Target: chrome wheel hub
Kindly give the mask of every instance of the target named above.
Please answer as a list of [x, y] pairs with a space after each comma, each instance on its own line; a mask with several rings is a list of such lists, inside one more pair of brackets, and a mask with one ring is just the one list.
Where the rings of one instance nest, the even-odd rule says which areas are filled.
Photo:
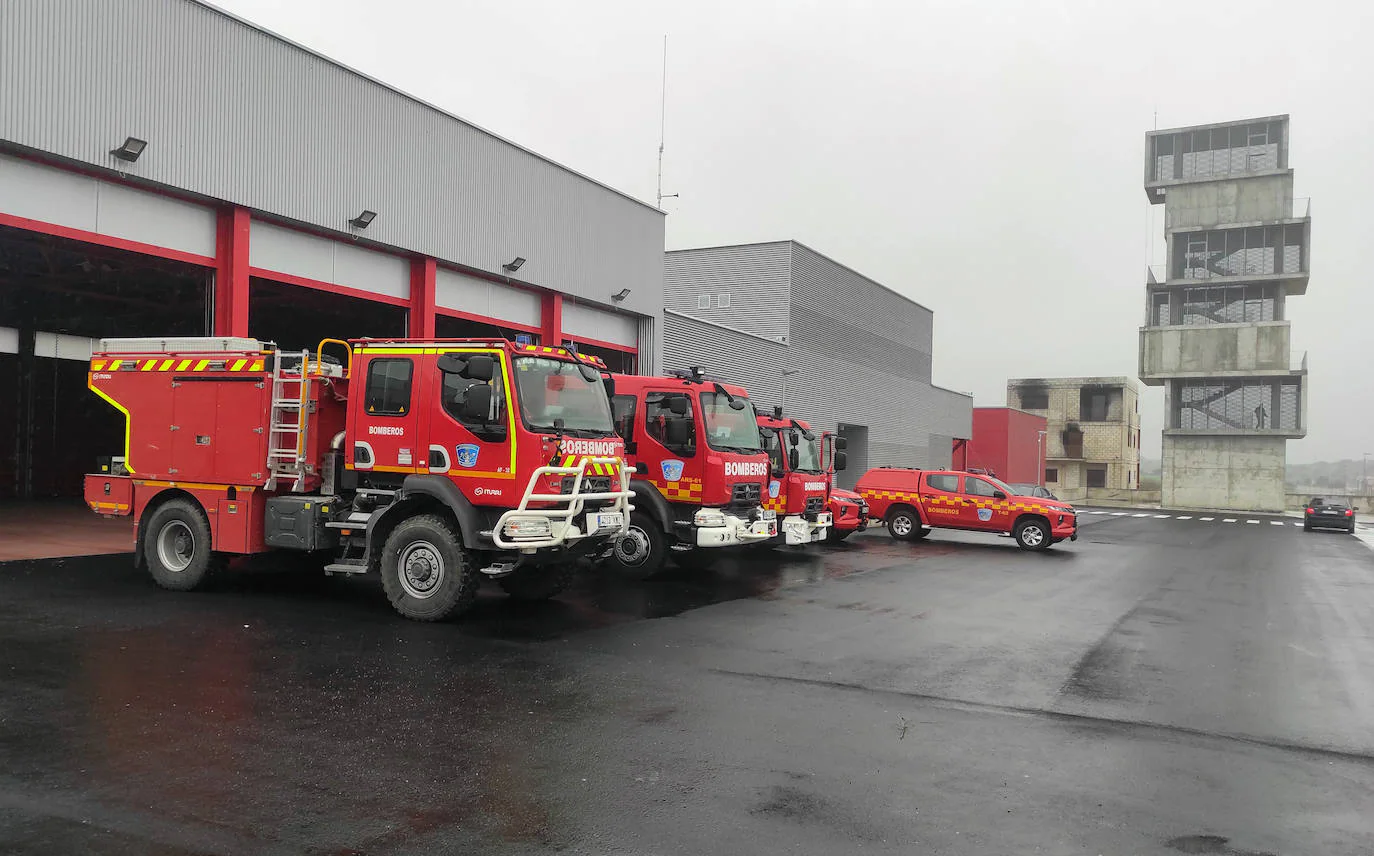
[[439, 588], [443, 581], [445, 570], [444, 562], [439, 550], [432, 544], [426, 541], [417, 541], [406, 547], [399, 557], [399, 581], [404, 591], [413, 598], [422, 599], [432, 596]]

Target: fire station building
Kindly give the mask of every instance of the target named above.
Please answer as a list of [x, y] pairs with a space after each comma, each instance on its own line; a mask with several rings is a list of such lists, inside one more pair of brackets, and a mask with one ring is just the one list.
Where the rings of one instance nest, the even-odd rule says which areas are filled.
[[123, 449], [123, 417], [85, 390], [87, 362], [94, 339], [124, 336], [251, 336], [293, 349], [313, 347], [321, 338], [500, 335], [556, 343], [570, 340], [622, 371], [659, 369], [664, 227], [662, 212], [346, 67], [196, 0], [6, 0], [0, 13], [0, 499], [76, 496], [96, 457]]
[[786, 413], [847, 438], [849, 466], [837, 481], [848, 489], [868, 468], [882, 466], [945, 468], [951, 465], [952, 453], [971, 437], [972, 397], [932, 384], [932, 311], [796, 241], [669, 251], [665, 268], [664, 362], [671, 371], [696, 365], [745, 385], [760, 409], [782, 404]]

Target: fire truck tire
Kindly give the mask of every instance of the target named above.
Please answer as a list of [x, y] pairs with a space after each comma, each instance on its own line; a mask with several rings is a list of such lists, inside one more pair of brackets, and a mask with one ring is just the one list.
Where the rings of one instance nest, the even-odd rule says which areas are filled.
[[1047, 549], [1051, 544], [1052, 540], [1048, 521], [1040, 517], [1026, 517], [1017, 522], [1013, 534], [1018, 546], [1024, 550], [1038, 551]]
[[894, 539], [908, 541], [921, 540], [928, 534], [928, 530], [923, 528], [918, 513], [909, 506], [902, 505], [893, 508], [889, 513], [887, 519], [887, 526], [890, 534]]
[[623, 575], [639, 579], [648, 579], [661, 572], [666, 562], [668, 550], [667, 540], [659, 522], [653, 517], [635, 510], [631, 515], [627, 534], [615, 543], [610, 560], [611, 564]]
[[469, 609], [476, 598], [481, 580], [480, 573], [463, 547], [461, 540], [452, 523], [436, 515], [421, 515], [401, 521], [387, 538], [383, 551], [380, 568], [383, 585], [389, 601], [400, 615], [419, 621], [439, 621]]
[[211, 552], [212, 537], [208, 521], [199, 506], [191, 499], [177, 498], [158, 505], [142, 525], [145, 531], [144, 556], [153, 579], [162, 588], [178, 591], [190, 591], [203, 586], [222, 561]]
[[523, 568], [507, 576], [498, 579], [497, 583], [512, 599], [522, 601], [539, 601], [551, 599], [566, 590], [574, 580], [577, 567], [572, 561], [548, 566]]

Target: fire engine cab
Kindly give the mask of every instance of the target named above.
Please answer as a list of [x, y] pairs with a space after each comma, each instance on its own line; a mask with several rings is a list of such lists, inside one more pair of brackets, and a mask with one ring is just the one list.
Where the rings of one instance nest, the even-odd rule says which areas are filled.
[[825, 540], [833, 520], [828, 505], [834, 472], [846, 467], [845, 440], [828, 434], [823, 437], [813, 432], [810, 425], [803, 421], [784, 417], [781, 407], [775, 407], [771, 414], [759, 414], [757, 420], [771, 467], [771, 474], [763, 504], [765, 508], [773, 510], [781, 517], [780, 528], [784, 542], [790, 545], [806, 544]]
[[625, 440], [625, 456], [635, 472], [630, 483], [634, 504], [627, 533], [619, 540], [610, 558], [623, 573], [646, 578], [661, 570], [669, 553], [685, 564], [705, 558], [711, 549], [764, 542], [778, 534], [777, 513], [761, 506], [770, 469], [757, 425], [755, 408], [743, 388], [708, 379], [702, 369], [695, 368], [671, 377], [606, 375], [618, 434]]
[[[90, 362], [89, 387], [126, 416], [125, 450], [117, 464], [86, 478], [86, 501], [98, 514], [135, 516], [135, 557], [165, 589], [196, 589], [232, 556], [286, 549], [305, 553], [329, 574], [380, 573], [387, 596], [398, 612], [415, 620], [439, 620], [470, 606], [483, 579], [494, 579], [509, 595], [527, 600], [554, 596], [568, 584], [576, 557], [604, 553], [627, 529], [630, 493], [598, 361], [567, 349], [492, 340], [325, 340], [316, 351], [290, 354], [249, 338], [104, 339]], [[326, 344], [342, 349], [343, 360], [324, 355]]]

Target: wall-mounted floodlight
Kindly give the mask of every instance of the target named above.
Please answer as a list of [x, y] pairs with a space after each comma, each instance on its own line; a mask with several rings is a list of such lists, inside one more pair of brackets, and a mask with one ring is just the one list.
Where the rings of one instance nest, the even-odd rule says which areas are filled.
[[370, 210], [364, 210], [357, 216], [348, 221], [353, 227], [360, 229], [366, 229], [378, 214]]
[[631, 289], [627, 288], [623, 288], [618, 292], [612, 295], [612, 300], [617, 303], [625, 300], [631, 293]]
[[123, 144], [116, 148], [111, 150], [110, 154], [119, 159], [131, 163], [136, 162], [148, 145], [147, 141], [130, 136], [126, 138]]
[[502, 265], [503, 269], [509, 273], [515, 273], [521, 268], [526, 261], [525, 257], [517, 257], [510, 262]]

